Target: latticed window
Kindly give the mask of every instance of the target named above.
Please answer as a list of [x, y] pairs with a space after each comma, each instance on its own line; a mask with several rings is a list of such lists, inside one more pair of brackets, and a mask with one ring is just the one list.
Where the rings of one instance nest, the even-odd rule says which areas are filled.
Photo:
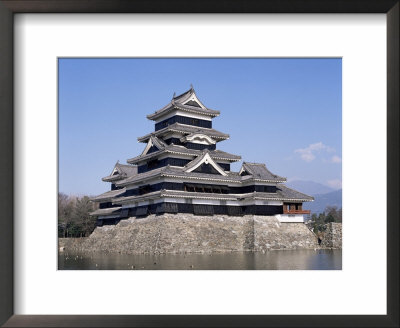
[[184, 187], [185, 191], [190, 192], [194, 192], [195, 190], [195, 188], [193, 186], [189, 185], [185, 185]]
[[230, 189], [226, 186], [212, 185], [192, 184], [185, 184], [184, 186], [184, 190], [188, 192], [196, 192], [209, 193], [228, 194]]
[[194, 205], [193, 206], [194, 214], [203, 215], [212, 215], [214, 214], [214, 210], [212, 205], [204, 205], [196, 204]]
[[212, 192], [215, 193], [222, 193], [222, 192], [220, 187], [215, 187], [213, 186], [212, 188]]

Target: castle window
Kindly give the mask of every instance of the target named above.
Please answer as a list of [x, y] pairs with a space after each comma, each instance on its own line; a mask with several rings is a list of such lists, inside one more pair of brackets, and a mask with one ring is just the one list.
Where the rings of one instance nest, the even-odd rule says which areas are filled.
[[188, 192], [193, 192], [195, 191], [193, 186], [186, 184], [184, 186], [184, 190]]
[[154, 160], [152, 160], [147, 163], [147, 167], [150, 169], [151, 168], [155, 168], [158, 164], [158, 160], [156, 159]]
[[147, 193], [151, 192], [151, 188], [150, 185], [146, 185], [144, 186], [140, 186], [139, 189], [139, 195], [147, 194]]
[[222, 188], [213, 186], [212, 191], [214, 193], [222, 193], [221, 190], [221, 189]]

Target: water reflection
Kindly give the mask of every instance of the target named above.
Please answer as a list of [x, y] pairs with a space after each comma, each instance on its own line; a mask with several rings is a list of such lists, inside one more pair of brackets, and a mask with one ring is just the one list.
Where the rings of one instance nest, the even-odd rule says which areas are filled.
[[72, 253], [70, 252], [60, 253], [58, 259], [58, 265], [60, 270], [309, 270], [341, 270], [342, 266], [342, 250], [279, 250], [264, 253], [260, 252], [244, 252], [222, 253], [200, 254], [167, 254], [157, 255], [149, 254], [137, 255], [115, 254], [93, 253]]

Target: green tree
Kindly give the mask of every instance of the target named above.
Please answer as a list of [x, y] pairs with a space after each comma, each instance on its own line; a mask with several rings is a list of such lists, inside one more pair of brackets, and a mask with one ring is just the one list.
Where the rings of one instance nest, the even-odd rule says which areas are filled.
[[342, 222], [342, 211], [341, 207], [339, 210], [336, 206], [327, 206], [324, 212], [319, 214], [313, 213], [311, 217], [310, 227], [312, 227], [313, 232], [317, 234], [318, 235], [322, 233], [326, 230], [326, 224], [332, 222]]
[[327, 214], [329, 215], [326, 215], [325, 219], [325, 223], [335, 222], [335, 217], [331, 214]]

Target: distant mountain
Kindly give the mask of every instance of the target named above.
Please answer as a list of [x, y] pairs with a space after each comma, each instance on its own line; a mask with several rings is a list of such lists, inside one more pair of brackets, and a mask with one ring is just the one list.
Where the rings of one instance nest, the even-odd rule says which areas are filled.
[[313, 195], [314, 199], [316, 199], [312, 202], [307, 202], [303, 203], [303, 208], [307, 210], [311, 210], [311, 213], [322, 213], [328, 205], [329, 206], [336, 206], [339, 208], [343, 207], [342, 206], [342, 189], [338, 190], [337, 190], [330, 192], [321, 194], [317, 194]]
[[311, 181], [297, 180], [296, 180], [286, 183], [287, 186], [294, 189], [299, 191], [308, 195], [313, 195], [324, 194], [335, 191], [335, 189], [329, 187], [322, 184]]

